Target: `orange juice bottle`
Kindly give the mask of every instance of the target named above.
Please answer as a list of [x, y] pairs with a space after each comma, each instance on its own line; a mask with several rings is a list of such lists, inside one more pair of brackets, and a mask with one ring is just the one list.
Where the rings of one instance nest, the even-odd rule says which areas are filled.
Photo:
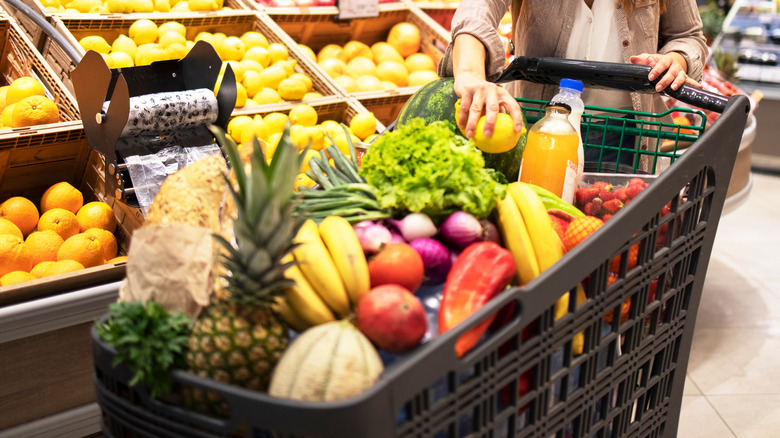
[[545, 109], [545, 116], [532, 126], [528, 134], [526, 145], [522, 157], [519, 176], [519, 180], [540, 186], [547, 189], [568, 202], [573, 203], [577, 180], [579, 138], [578, 134], [569, 121], [570, 108], [566, 103], [551, 102]]

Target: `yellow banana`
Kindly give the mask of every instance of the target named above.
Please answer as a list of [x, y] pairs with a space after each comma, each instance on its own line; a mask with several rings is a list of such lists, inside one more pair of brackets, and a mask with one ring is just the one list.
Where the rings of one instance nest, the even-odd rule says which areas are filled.
[[[314, 290], [297, 265], [291, 265], [285, 272], [285, 277], [291, 280], [295, 281], [295, 285], [285, 289], [286, 301], [290, 308], [303, 320], [310, 325], [315, 325], [336, 320], [333, 313], [323, 299]], [[282, 260], [286, 263], [293, 260], [292, 255], [289, 255]]]
[[516, 264], [519, 279], [522, 284], [526, 284], [539, 275], [540, 270], [528, 231], [517, 206], [511, 196], [507, 195], [504, 199], [497, 199], [498, 218], [498, 224], [505, 244], [512, 254]]
[[340, 216], [328, 216], [322, 220], [319, 226], [319, 231], [322, 238], [344, 283], [346, 291], [353, 305], [356, 305], [360, 298], [370, 290], [370, 280], [367, 260], [360, 243], [350, 223], [344, 218]]
[[289, 304], [285, 298], [280, 296], [276, 300], [273, 307], [290, 328], [299, 332], [302, 332], [312, 325], [306, 321], [299, 315], [295, 311]]
[[510, 183], [507, 190], [517, 205], [528, 230], [541, 273], [545, 271], [563, 256], [562, 242], [555, 231], [543, 203], [539, 197], [527, 183], [519, 182]]
[[[568, 313], [569, 301], [570, 292], [566, 292], [556, 303], [555, 312], [555, 319], [556, 321], [567, 313]], [[582, 354], [584, 346], [584, 332], [579, 332], [574, 337], [572, 341], [572, 354], [575, 356]], [[587, 300], [582, 284], [578, 284], [577, 291], [577, 298], [576, 303], [578, 306]]]
[[334, 312], [341, 317], [347, 316], [350, 312], [349, 297], [334, 262], [321, 237], [316, 223], [309, 218], [303, 225], [294, 240], [298, 245], [293, 252], [301, 271], [312, 287]]

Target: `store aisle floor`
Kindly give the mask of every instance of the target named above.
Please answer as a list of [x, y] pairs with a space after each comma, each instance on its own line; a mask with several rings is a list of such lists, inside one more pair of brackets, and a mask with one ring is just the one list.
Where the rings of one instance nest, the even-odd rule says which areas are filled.
[[697, 319], [682, 406], [678, 437], [691, 438], [764, 438], [780, 436], [780, 256], [778, 252], [780, 243], [780, 177], [754, 174], [754, 184], [746, 202], [722, 217], [713, 250]]

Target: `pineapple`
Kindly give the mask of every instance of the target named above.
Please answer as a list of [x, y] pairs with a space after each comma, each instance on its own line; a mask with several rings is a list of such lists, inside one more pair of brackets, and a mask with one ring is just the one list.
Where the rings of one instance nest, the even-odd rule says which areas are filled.
[[[293, 282], [285, 278], [284, 273], [289, 264], [281, 261], [293, 249], [293, 239], [305, 218], [293, 216], [296, 206], [293, 187], [302, 161], [289, 139], [288, 126], [270, 164], [267, 165], [261, 149], [256, 140], [248, 169], [243, 165], [235, 144], [219, 128], [213, 131], [229, 159], [235, 176], [235, 185], [229, 184], [237, 215], [233, 223], [234, 243], [216, 234], [215, 238], [224, 248], [218, 259], [222, 268], [226, 294], [219, 294], [194, 322], [188, 344], [187, 360], [190, 371], [200, 376], [258, 391], [266, 391], [275, 364], [288, 344], [288, 331], [273, 307], [276, 300]], [[195, 390], [190, 395], [195, 404], [216, 402], [219, 412], [224, 408], [216, 395]]]

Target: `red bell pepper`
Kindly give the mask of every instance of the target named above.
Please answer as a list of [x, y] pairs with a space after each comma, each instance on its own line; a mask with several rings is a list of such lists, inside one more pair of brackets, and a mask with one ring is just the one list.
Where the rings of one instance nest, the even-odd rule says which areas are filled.
[[[438, 316], [439, 332], [443, 333], [451, 329], [482, 307], [491, 299], [506, 288], [516, 276], [516, 266], [512, 253], [493, 242], [485, 241], [471, 244], [459, 255], [451, 269], [446, 280]], [[458, 357], [462, 356], [477, 343], [495, 318], [495, 313], [462, 335], [456, 343], [456, 353]]]

